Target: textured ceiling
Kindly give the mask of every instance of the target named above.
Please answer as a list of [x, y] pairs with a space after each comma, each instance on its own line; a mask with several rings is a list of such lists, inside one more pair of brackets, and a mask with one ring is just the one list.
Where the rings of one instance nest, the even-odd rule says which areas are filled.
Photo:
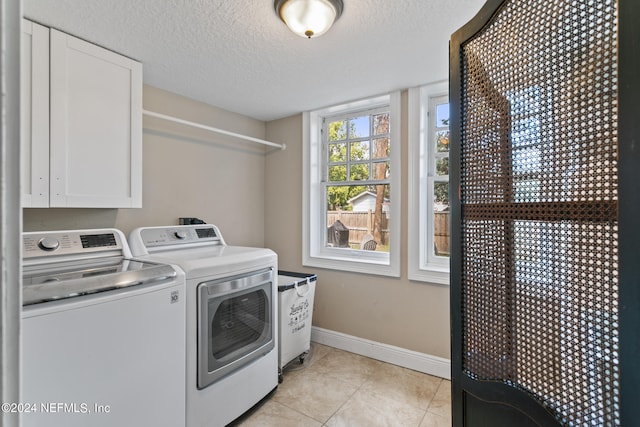
[[24, 16], [44, 25], [56, 28], [138, 60], [144, 64], [144, 83], [228, 110], [266, 121], [284, 117], [304, 111], [444, 79], [448, 68], [448, 41], [451, 34], [476, 14], [485, 0], [345, 0], [344, 14], [324, 36], [309, 40], [295, 35], [288, 30], [275, 13], [272, 0], [23, 0]]

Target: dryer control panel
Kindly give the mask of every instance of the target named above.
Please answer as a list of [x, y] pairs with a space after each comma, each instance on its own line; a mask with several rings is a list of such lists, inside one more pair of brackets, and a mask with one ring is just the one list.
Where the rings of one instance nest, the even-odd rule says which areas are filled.
[[[147, 248], [173, 247], [177, 245], [205, 245], [209, 246], [218, 245], [226, 245], [217, 227], [211, 224], [200, 224], [196, 225], [183, 225], [168, 227], [148, 227], [136, 230], [130, 235], [130, 245], [140, 250], [140, 246]], [[140, 251], [133, 251], [138, 253]]]

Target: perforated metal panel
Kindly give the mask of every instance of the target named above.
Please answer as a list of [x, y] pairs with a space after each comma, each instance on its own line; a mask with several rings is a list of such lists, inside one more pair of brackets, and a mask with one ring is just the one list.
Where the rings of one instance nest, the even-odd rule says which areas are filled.
[[462, 46], [460, 199], [461, 203], [463, 370], [468, 377], [479, 380], [499, 382], [528, 393], [543, 405], [563, 424], [571, 426], [619, 425], [619, 375], [617, 179], [617, 5], [615, 1], [517, 0], [506, 1], [488, 26]]

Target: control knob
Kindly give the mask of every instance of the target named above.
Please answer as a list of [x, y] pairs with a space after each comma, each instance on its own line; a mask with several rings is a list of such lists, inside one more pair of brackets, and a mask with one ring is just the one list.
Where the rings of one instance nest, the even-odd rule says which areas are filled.
[[185, 231], [179, 230], [181, 231], [176, 231], [174, 234], [177, 239], [182, 240], [186, 238], [187, 237], [187, 233]]
[[46, 237], [39, 240], [38, 245], [39, 248], [46, 251], [52, 251], [58, 249], [58, 248], [60, 244], [58, 240], [54, 238], [48, 237]]

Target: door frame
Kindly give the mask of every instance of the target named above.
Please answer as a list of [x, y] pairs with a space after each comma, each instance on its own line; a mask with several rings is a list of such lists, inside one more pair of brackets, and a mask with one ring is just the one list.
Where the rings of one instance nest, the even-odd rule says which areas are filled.
[[[2, 403], [19, 403], [20, 341], [21, 285], [21, 233], [22, 229], [20, 195], [20, 60], [21, 16], [22, 12], [20, 0], [0, 0], [0, 45], [2, 49], [0, 57], [0, 216], [0, 300], [0, 396]], [[19, 413], [3, 410], [0, 414], [0, 426], [19, 426]]]
[[640, 417], [640, 372], [640, 335], [637, 330], [640, 323], [640, 223], [638, 219], [640, 211], [640, 123], [638, 116], [640, 109], [640, 36], [640, 3], [632, 0], [618, 0], [618, 20], [619, 24], [618, 47], [618, 173], [619, 215], [618, 222], [619, 276], [620, 366], [621, 426], [635, 425]]

